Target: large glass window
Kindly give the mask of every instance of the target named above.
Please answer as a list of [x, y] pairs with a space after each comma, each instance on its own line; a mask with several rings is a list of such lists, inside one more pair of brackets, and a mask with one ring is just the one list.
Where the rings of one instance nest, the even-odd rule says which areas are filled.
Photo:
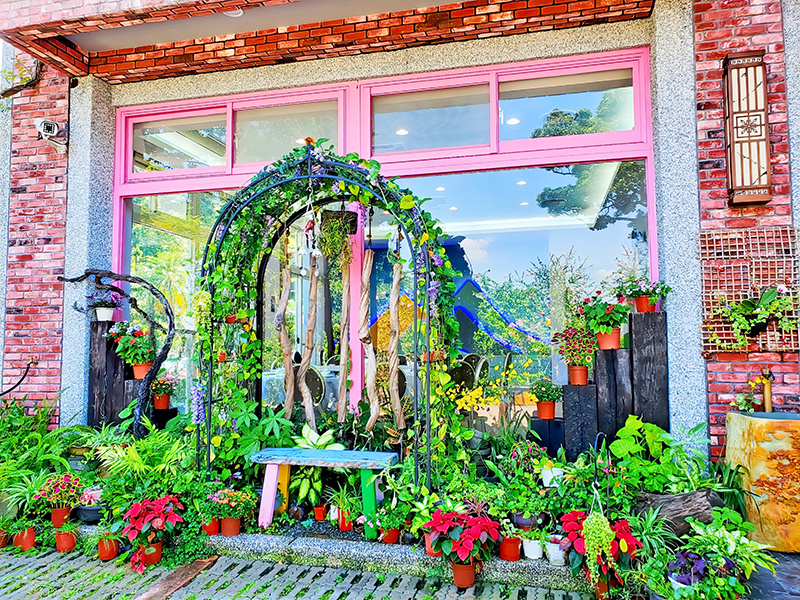
[[611, 71], [506, 82], [499, 83], [500, 141], [614, 131], [631, 130], [634, 124], [632, 73], [629, 68]]
[[490, 139], [489, 108], [489, 85], [481, 85], [374, 97], [372, 102], [373, 124], [373, 137], [372, 148], [375, 153], [382, 153], [488, 144]]
[[224, 114], [219, 114], [164, 120], [135, 123], [133, 127], [133, 172], [144, 172], [200, 168], [226, 165], [226, 118]]
[[286, 154], [294, 148], [305, 143], [305, 138], [310, 137], [316, 140], [327, 139], [337, 147], [338, 138], [338, 105], [336, 101], [310, 103], [243, 110], [235, 112], [236, 126], [236, 163], [266, 162], [275, 160]]

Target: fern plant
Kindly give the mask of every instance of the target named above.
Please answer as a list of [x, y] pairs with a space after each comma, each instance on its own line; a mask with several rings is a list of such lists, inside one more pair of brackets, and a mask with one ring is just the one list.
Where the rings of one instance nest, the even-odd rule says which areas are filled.
[[115, 445], [96, 448], [103, 468], [113, 477], [129, 473], [141, 482], [145, 482], [157, 476], [168, 479], [174, 477], [191, 465], [195, 453], [187, 438], [176, 437], [168, 431], [156, 430], [149, 423], [145, 424], [150, 430], [147, 436], [125, 445]]

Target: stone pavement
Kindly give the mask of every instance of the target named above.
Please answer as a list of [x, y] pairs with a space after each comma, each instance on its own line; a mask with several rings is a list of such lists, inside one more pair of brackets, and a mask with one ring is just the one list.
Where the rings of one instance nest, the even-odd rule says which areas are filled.
[[[171, 596], [170, 600], [340, 600], [589, 600], [594, 594], [557, 591], [528, 587], [516, 587], [493, 583], [482, 584], [461, 592], [451, 584], [408, 575], [386, 574], [344, 569], [280, 564], [221, 556], [214, 565]], [[166, 573], [163, 568], [150, 569], [142, 576], [131, 571], [128, 565], [117, 566], [75, 553], [60, 555], [50, 551], [34, 556], [13, 556], [8, 550], [0, 553], [0, 600], [133, 600]]]

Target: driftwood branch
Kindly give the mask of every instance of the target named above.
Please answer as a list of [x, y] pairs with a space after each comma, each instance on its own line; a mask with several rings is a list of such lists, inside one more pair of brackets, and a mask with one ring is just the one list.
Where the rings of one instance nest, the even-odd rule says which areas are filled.
[[686, 520], [687, 517], [692, 517], [703, 523], [710, 523], [713, 519], [713, 508], [724, 506], [724, 502], [714, 490], [704, 489], [699, 491], [677, 494], [658, 494], [642, 493], [637, 496], [637, 503], [634, 510], [638, 514], [653, 508], [659, 508], [659, 518], [666, 520], [669, 525], [677, 535], [681, 536], [689, 533], [690, 527]]
[[5, 99], [15, 95], [23, 90], [35, 87], [41, 79], [44, 69], [44, 63], [37, 60], [32, 76], [29, 80], [8, 88], [0, 92], [0, 99]]
[[315, 348], [314, 337], [317, 315], [318, 276], [317, 272], [317, 257], [312, 253], [309, 264], [309, 275], [308, 314], [304, 348], [297, 374], [297, 384], [302, 397], [307, 423], [316, 432], [316, 426], [314, 408], [312, 396], [306, 381], [306, 375], [309, 369]]
[[390, 313], [390, 334], [388, 351], [389, 371], [388, 385], [391, 405], [399, 431], [405, 429], [406, 425], [399, 393], [399, 342], [400, 336], [399, 313], [399, 300], [401, 284], [403, 277], [402, 265], [396, 262], [393, 266], [393, 277], [390, 295], [389, 309]]
[[159, 370], [167, 358], [176, 333], [174, 314], [171, 306], [163, 293], [150, 283], [142, 278], [95, 269], [87, 269], [83, 275], [73, 278], [58, 277], [60, 281], [72, 283], [80, 283], [94, 276], [94, 284], [97, 289], [113, 291], [128, 299], [129, 305], [144, 317], [150, 326], [152, 336], [156, 325], [155, 321], [139, 308], [135, 299], [123, 289], [110, 283], [103, 283], [102, 279], [108, 279], [114, 281], [122, 281], [143, 287], [153, 295], [163, 306], [167, 320], [166, 336], [162, 347], [155, 357], [152, 365], [139, 386], [138, 391], [136, 405], [133, 412], [133, 433], [136, 438], [143, 438], [147, 432], [142, 422], [145, 407], [150, 395], [151, 384]]
[[366, 431], [372, 431], [380, 415], [380, 403], [376, 387], [377, 369], [375, 349], [373, 345], [369, 327], [370, 307], [370, 281], [374, 258], [374, 253], [373, 249], [367, 249], [364, 254], [362, 273], [359, 312], [360, 318], [359, 337], [364, 348], [365, 356], [365, 384], [370, 410], [370, 416], [366, 425]]
[[274, 324], [279, 334], [285, 373], [284, 377], [285, 397], [285, 417], [291, 419], [294, 402], [295, 380], [293, 366], [293, 342], [289, 335], [288, 328], [286, 324], [286, 315], [291, 289], [291, 270], [288, 265], [283, 269], [282, 278], [282, 288]]
[[338, 422], [343, 423], [346, 417], [346, 412], [349, 402], [347, 385], [349, 360], [350, 356], [349, 341], [350, 319], [350, 270], [349, 265], [342, 264], [342, 297], [340, 337], [339, 341], [340, 361], [338, 396], [337, 414]]

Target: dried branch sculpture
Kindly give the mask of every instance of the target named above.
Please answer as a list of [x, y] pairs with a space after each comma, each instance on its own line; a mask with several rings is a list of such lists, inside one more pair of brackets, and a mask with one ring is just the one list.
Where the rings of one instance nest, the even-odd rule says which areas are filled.
[[347, 386], [349, 359], [350, 301], [350, 270], [349, 265], [342, 265], [342, 297], [340, 338], [339, 342], [340, 362], [337, 414], [339, 424], [345, 421], [348, 402], [348, 390]]
[[366, 425], [366, 431], [372, 431], [380, 415], [380, 403], [376, 387], [377, 369], [375, 350], [372, 341], [369, 324], [370, 310], [370, 281], [374, 258], [374, 252], [371, 248], [364, 251], [362, 272], [361, 289], [359, 311], [360, 317], [359, 338], [364, 348], [365, 358], [365, 384], [370, 410], [370, 416]]
[[306, 381], [306, 375], [309, 369], [315, 348], [314, 337], [317, 315], [318, 277], [317, 270], [317, 257], [312, 253], [310, 257], [309, 270], [308, 314], [304, 349], [297, 373], [297, 385], [302, 397], [307, 423], [316, 432], [315, 416], [312, 395]]
[[398, 430], [404, 430], [406, 425], [399, 393], [399, 342], [400, 336], [399, 313], [399, 303], [400, 289], [403, 278], [402, 264], [396, 262], [393, 266], [393, 277], [391, 289], [389, 306], [390, 314], [390, 332], [388, 352], [389, 368], [389, 376], [388, 380], [390, 400]]
[[285, 399], [285, 418], [291, 418], [294, 402], [295, 380], [293, 365], [293, 342], [290, 336], [286, 322], [286, 315], [291, 289], [291, 270], [288, 265], [283, 269], [281, 294], [274, 322], [275, 327], [279, 334], [285, 373], [284, 377]]

